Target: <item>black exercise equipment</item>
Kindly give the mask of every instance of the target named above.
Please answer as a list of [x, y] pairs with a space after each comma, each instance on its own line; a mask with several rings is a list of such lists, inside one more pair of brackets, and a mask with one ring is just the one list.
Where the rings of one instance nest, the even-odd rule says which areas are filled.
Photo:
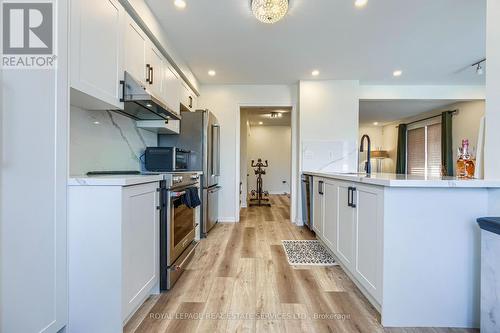
[[269, 198], [264, 198], [264, 196], [268, 196], [270, 194], [266, 191], [263, 191], [263, 182], [262, 175], [266, 174], [264, 168], [268, 167], [268, 162], [266, 159], [265, 163], [262, 163], [262, 159], [259, 158], [256, 164], [253, 159], [250, 166], [257, 169], [254, 169], [257, 179], [257, 190], [251, 191], [251, 195], [257, 198], [250, 198], [250, 206], [266, 206], [270, 207]]

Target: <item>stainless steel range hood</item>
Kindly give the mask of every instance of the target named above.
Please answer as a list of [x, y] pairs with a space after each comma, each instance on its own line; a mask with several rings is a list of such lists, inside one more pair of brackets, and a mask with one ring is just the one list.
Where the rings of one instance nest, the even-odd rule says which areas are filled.
[[119, 83], [122, 84], [123, 94], [122, 102], [124, 102], [124, 110], [113, 110], [116, 112], [123, 114], [136, 120], [164, 120], [175, 119], [180, 120], [181, 116], [172, 111], [165, 103], [150, 93], [142, 83], [137, 80], [129, 73], [125, 71], [124, 76], [124, 80]]

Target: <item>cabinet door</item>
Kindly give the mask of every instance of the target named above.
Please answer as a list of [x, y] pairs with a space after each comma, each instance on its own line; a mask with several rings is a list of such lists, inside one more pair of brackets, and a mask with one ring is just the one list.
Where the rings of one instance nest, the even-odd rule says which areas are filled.
[[149, 72], [147, 76], [149, 78], [149, 82], [147, 84], [147, 89], [155, 96], [161, 100], [165, 101], [164, 91], [165, 71], [166, 61], [163, 56], [155, 46], [149, 41], [147, 49], [147, 54], [146, 58], [147, 66], [149, 65]]
[[313, 189], [314, 193], [313, 198], [313, 229], [319, 237], [323, 237], [323, 207], [324, 195], [323, 197], [324, 179], [314, 177]]
[[144, 300], [150, 294], [151, 290], [159, 281], [159, 211], [157, 207], [159, 203], [157, 190], [159, 183], [151, 183], [136, 186], [126, 187], [123, 192], [122, 241], [122, 271], [123, 275], [122, 296], [122, 319], [125, 320]]
[[[121, 97], [121, 91], [119, 82], [123, 76], [123, 68], [122, 53], [123, 49], [122, 34], [123, 21], [125, 13], [123, 8], [117, 0], [76, 0], [71, 2], [71, 84], [73, 88], [112, 106], [121, 108], [123, 104], [119, 101]], [[92, 107], [99, 105], [94, 102]], [[75, 102], [77, 98], [71, 100]], [[84, 107], [87, 105], [78, 105]], [[102, 106], [105, 108], [110, 106]]]
[[164, 91], [163, 95], [165, 96], [165, 101], [170, 108], [176, 113], [180, 113], [181, 93], [181, 81], [177, 74], [175, 70], [171, 65], [167, 63], [165, 67], [165, 84]]
[[349, 192], [350, 184], [340, 183], [338, 189], [338, 220], [337, 243], [337, 254], [339, 258], [347, 267], [351, 269], [354, 261], [354, 245], [355, 227], [354, 222], [355, 208], [348, 205], [349, 199]]
[[335, 254], [336, 251], [337, 243], [338, 208], [338, 199], [339, 183], [331, 180], [326, 180], [324, 186], [324, 196], [323, 219], [323, 237], [325, 242]]
[[132, 75], [137, 80], [146, 85], [146, 75], [148, 74], [146, 68], [146, 53], [148, 41], [147, 37], [140, 27], [139, 27], [127, 13], [126, 18], [124, 42], [125, 46], [124, 59], [124, 69]]
[[181, 102], [186, 109], [191, 110], [191, 111], [196, 110], [196, 103], [197, 101], [196, 96], [185, 82], [182, 82], [182, 86], [181, 91], [182, 89], [181, 98]]
[[381, 301], [382, 291], [381, 292], [382, 256], [382, 238], [383, 216], [383, 190], [373, 186], [356, 186], [355, 197], [356, 206], [355, 225], [355, 250], [356, 259], [355, 262], [355, 275], [359, 282], [379, 301]]

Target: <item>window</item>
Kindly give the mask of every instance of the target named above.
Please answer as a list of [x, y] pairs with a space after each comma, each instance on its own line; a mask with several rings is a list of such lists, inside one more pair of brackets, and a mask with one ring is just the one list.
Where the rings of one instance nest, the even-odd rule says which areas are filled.
[[441, 123], [427, 123], [418, 125], [408, 130], [407, 137], [407, 173], [412, 175], [431, 176], [441, 176]]

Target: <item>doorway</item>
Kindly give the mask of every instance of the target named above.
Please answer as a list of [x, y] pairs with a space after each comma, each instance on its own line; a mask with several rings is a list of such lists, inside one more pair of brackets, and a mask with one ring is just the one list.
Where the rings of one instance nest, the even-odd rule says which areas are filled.
[[240, 107], [240, 209], [251, 206], [255, 207], [265, 207], [284, 200], [290, 201], [292, 181], [292, 107]]

